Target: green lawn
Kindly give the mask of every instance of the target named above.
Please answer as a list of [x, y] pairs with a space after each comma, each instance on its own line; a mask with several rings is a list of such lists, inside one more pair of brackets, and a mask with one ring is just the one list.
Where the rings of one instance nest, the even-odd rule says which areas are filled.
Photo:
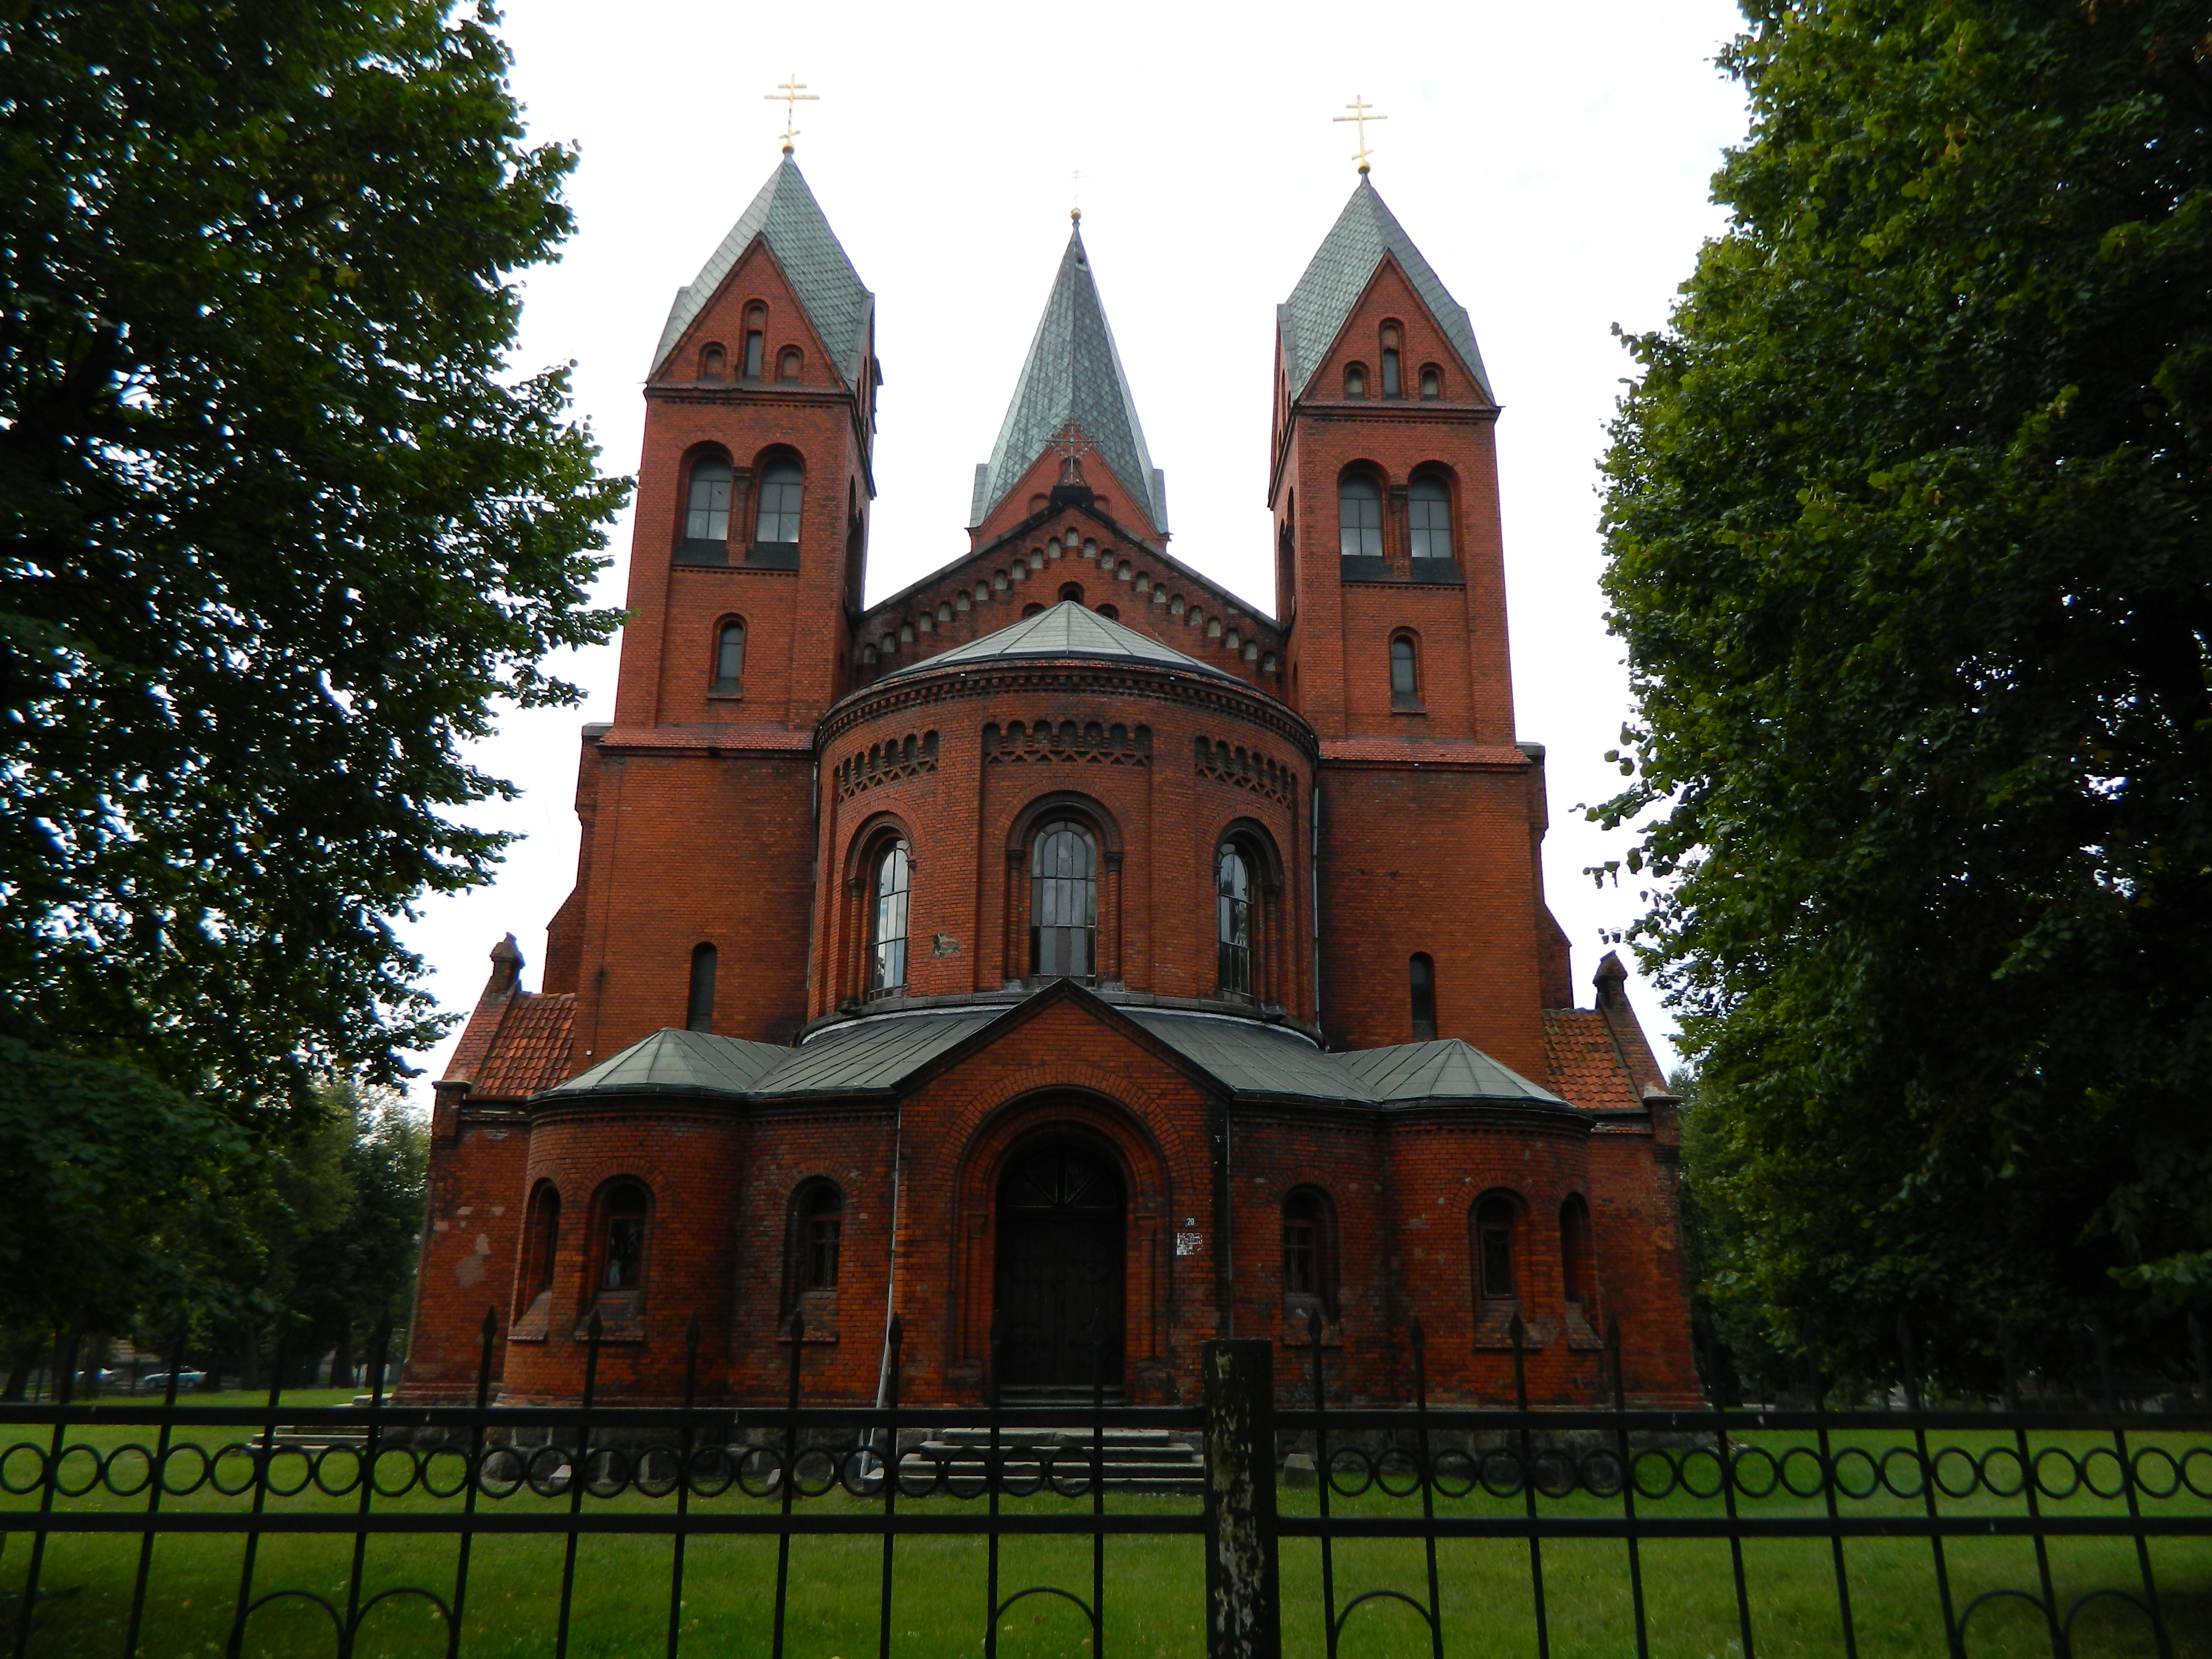
[[[1118, 1538], [1106, 1544], [1106, 1631], [1112, 1659], [1197, 1659], [1203, 1652], [1203, 1561], [1196, 1538]], [[40, 1656], [120, 1656], [138, 1556], [137, 1540], [60, 1536], [49, 1540], [31, 1653]], [[985, 1583], [982, 1540], [906, 1538], [896, 1542], [892, 1627], [896, 1659], [981, 1659]], [[584, 1539], [569, 1649], [580, 1659], [664, 1651], [672, 1545], [666, 1539]], [[793, 1544], [787, 1650], [795, 1659], [873, 1659], [880, 1540], [802, 1537]], [[552, 1655], [563, 1539], [478, 1538], [462, 1642], [471, 1659]], [[687, 1548], [683, 1650], [685, 1654], [769, 1656], [777, 1546], [773, 1539], [692, 1539]], [[1455, 1658], [1536, 1653], [1527, 1544], [1484, 1540], [1438, 1547], [1445, 1651]], [[240, 1539], [167, 1535], [155, 1547], [141, 1654], [156, 1656], [221, 1654], [236, 1598]], [[1741, 1651], [1728, 1545], [1702, 1542], [1645, 1544], [1643, 1564], [1652, 1652], [1662, 1659], [1698, 1659]], [[1843, 1656], [1829, 1547], [1811, 1540], [1746, 1546], [1754, 1644], [1761, 1655]], [[1869, 1540], [1846, 1546], [1859, 1652], [1869, 1659], [1944, 1651], [1928, 1544]], [[1543, 1559], [1552, 1652], [1565, 1659], [1635, 1652], [1626, 1547], [1615, 1542], [1547, 1542]], [[2212, 1537], [2154, 1542], [2152, 1556], [2178, 1659], [2212, 1659]], [[267, 1536], [260, 1547], [256, 1592], [303, 1589], [344, 1603], [353, 1547], [349, 1538]], [[998, 1651], [1006, 1659], [1091, 1659], [1087, 1620], [1065, 1600], [1024, 1600], [1003, 1619]], [[1419, 1543], [1362, 1540], [1335, 1546], [1337, 1602], [1384, 1586], [1422, 1596], [1425, 1571]], [[403, 1584], [452, 1592], [453, 1539], [392, 1537], [370, 1540], [362, 1595]], [[1292, 1539], [1283, 1545], [1285, 1650], [1294, 1659], [1323, 1659], [1319, 1547]], [[1047, 1583], [1089, 1595], [1089, 1542], [1030, 1536], [1002, 1544], [1001, 1593]], [[1973, 1539], [1947, 1545], [1956, 1604], [1989, 1589], [2036, 1586], [2030, 1543]], [[1401, 1603], [1364, 1605], [1345, 1628], [1342, 1659], [1428, 1659], [1426, 1624]], [[2063, 1602], [2095, 1588], [2139, 1588], [2132, 1540], [2054, 1541], [2051, 1553]], [[419, 1601], [397, 1599], [369, 1616], [357, 1655], [428, 1659], [445, 1651], [442, 1621]], [[293, 1600], [256, 1614], [244, 1650], [248, 1655], [332, 1655], [337, 1643], [322, 1612]], [[2156, 1651], [2141, 1617], [2115, 1601], [2093, 1602], [2075, 1626], [2078, 1659], [2148, 1659]], [[2040, 1615], [2017, 1603], [1978, 1613], [1968, 1634], [1972, 1659], [2047, 1652]], [[1440, 1504], [1441, 1513], [1515, 1514], [1522, 1502], [1476, 1493]], [[1680, 1494], [1639, 1506], [1649, 1515], [1708, 1514], [1719, 1503]], [[1375, 1494], [1335, 1504], [1339, 1513], [1405, 1513], [1407, 1501]], [[2046, 1507], [2058, 1515], [2123, 1513], [2118, 1504], [2084, 1494]], [[1818, 1513], [1820, 1504], [1781, 1496], [1743, 1505], [1750, 1514]], [[1618, 1514], [1618, 1502], [1582, 1498], [1546, 1504], [1547, 1512]], [[9, 1540], [0, 1581], [20, 1585], [29, 1540]], [[1946, 1513], [2018, 1513], [2017, 1504], [1982, 1498], [1944, 1504]], [[1846, 1505], [1847, 1513], [1917, 1513], [1917, 1501], [1887, 1498]], [[1189, 1507], [1172, 1500], [1113, 1497], [1115, 1511], [1159, 1512]], [[245, 1501], [195, 1493], [164, 1507], [240, 1510]], [[273, 1505], [349, 1510], [354, 1500], [313, 1494]], [[2212, 1505], [2185, 1493], [2151, 1511], [2207, 1515]], [[740, 1495], [697, 1502], [700, 1512], [769, 1506]], [[525, 1491], [486, 1509], [566, 1507]], [[380, 1510], [450, 1507], [419, 1494], [377, 1503]], [[143, 1498], [69, 1499], [69, 1507], [143, 1508]], [[110, 1451], [134, 1435], [102, 1428], [82, 1442]], [[806, 1505], [867, 1513], [874, 1504], [837, 1495]], [[19, 1596], [8, 1596], [0, 1640], [11, 1647]], [[1285, 1493], [1286, 1512], [1312, 1512], [1311, 1490]], [[618, 1510], [669, 1507], [634, 1494], [610, 1501]], [[1944, 1438], [1980, 1449], [2008, 1437], [1980, 1433]], [[1009, 1501], [1012, 1517], [1056, 1500]], [[2085, 1450], [2093, 1437], [2038, 1437]], [[213, 1446], [232, 1437], [207, 1431], [191, 1437]], [[1779, 1453], [1792, 1441], [1770, 1435], [1758, 1441]], [[2212, 1468], [2198, 1457], [2197, 1484], [2212, 1484]], [[902, 1507], [945, 1510], [952, 1499]]]

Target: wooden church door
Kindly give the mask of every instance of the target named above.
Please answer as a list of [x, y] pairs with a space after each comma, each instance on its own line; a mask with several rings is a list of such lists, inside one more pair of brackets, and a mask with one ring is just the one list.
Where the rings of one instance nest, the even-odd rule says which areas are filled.
[[1107, 1157], [1085, 1145], [1056, 1143], [1024, 1155], [1009, 1173], [1001, 1191], [997, 1243], [997, 1309], [1001, 1317], [1000, 1383], [1015, 1387], [1088, 1387], [1091, 1380], [1091, 1336], [1094, 1317], [1099, 1320], [1104, 1340], [1100, 1357], [1101, 1380], [1108, 1387], [1120, 1386], [1122, 1363], [1125, 1255], [1124, 1200], [1120, 1176]]

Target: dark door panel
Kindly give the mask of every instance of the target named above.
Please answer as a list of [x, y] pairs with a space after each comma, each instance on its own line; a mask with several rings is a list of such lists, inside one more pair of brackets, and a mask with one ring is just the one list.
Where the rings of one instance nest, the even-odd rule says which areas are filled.
[[997, 1252], [997, 1306], [1001, 1318], [1000, 1382], [1013, 1386], [1088, 1386], [1091, 1380], [1094, 1320], [1101, 1334], [1100, 1380], [1108, 1386], [1120, 1385], [1122, 1359], [1125, 1245], [1121, 1182], [1109, 1161], [1085, 1146], [1051, 1146], [1028, 1155], [1011, 1171], [1001, 1193]]

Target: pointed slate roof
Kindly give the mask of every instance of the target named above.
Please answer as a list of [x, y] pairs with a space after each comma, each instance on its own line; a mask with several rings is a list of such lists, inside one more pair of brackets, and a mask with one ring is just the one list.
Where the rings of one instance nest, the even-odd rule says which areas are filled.
[[1278, 315], [1286, 376], [1292, 397], [1303, 396], [1385, 256], [1394, 256], [1486, 398], [1495, 400], [1468, 314], [1448, 290], [1364, 174]]
[[859, 385], [874, 296], [861, 282], [791, 155], [787, 153], [691, 283], [678, 289], [653, 360], [656, 375], [690, 326], [757, 238], [764, 238], [823, 344], [848, 386]]
[[1407, 1103], [1431, 1100], [1516, 1100], [1567, 1104], [1559, 1097], [1457, 1038], [1408, 1043], [1349, 1053], [1338, 1057], [1346, 1072], [1365, 1087], [1373, 1099], [1383, 1103]]
[[1168, 529], [1164, 474], [1152, 465], [1078, 228], [1072, 234], [989, 461], [979, 466], [969, 526], [978, 526], [999, 506], [1068, 421], [1076, 422], [1122, 487], [1139, 499], [1153, 526], [1164, 532]]
[[757, 1088], [764, 1078], [789, 1057], [790, 1051], [780, 1047], [670, 1028], [659, 1030], [596, 1066], [546, 1091], [547, 1098], [610, 1093], [660, 1093], [745, 1097]]
[[1188, 656], [1160, 641], [1102, 616], [1074, 600], [1062, 600], [1038, 613], [950, 650], [901, 667], [883, 677], [884, 680], [927, 672], [1024, 658], [1086, 658], [1113, 661], [1136, 661], [1196, 672], [1243, 684], [1242, 678], [1226, 670]]

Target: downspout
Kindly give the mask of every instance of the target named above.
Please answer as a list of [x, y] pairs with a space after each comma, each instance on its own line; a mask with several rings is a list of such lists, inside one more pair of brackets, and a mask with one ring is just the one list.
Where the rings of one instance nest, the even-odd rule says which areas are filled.
[[1316, 1030], [1323, 1029], [1322, 1002], [1322, 937], [1319, 899], [1318, 845], [1321, 829], [1321, 780], [1316, 771], [1310, 793], [1310, 826], [1309, 838], [1310, 880], [1309, 884], [1311, 910], [1311, 936], [1314, 1012], [1313, 1023]]

